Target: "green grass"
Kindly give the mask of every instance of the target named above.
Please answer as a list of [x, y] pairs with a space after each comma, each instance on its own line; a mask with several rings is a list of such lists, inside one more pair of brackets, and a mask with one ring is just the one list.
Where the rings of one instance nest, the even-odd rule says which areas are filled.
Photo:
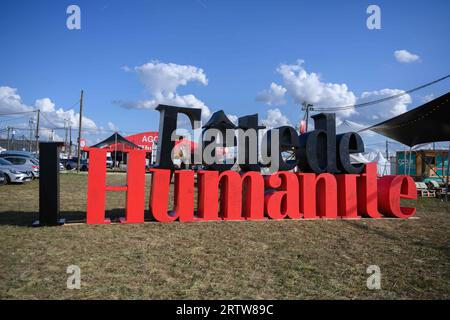
[[[124, 225], [91, 226], [84, 224], [71, 224], [61, 227], [32, 228], [27, 226], [38, 216], [38, 181], [25, 185], [8, 185], [0, 188], [0, 299], [64, 299], [68, 298], [143, 299], [153, 298], [212, 299], [246, 298], [253, 299], [353, 299], [357, 298], [368, 299], [450, 299], [450, 205], [434, 199], [420, 199], [417, 203], [418, 219], [402, 220], [339, 220], [295, 221], [291, 220], [256, 222], [214, 222]], [[87, 175], [66, 174], [61, 176], [61, 209], [64, 217], [77, 222], [85, 217]], [[108, 215], [115, 219], [122, 215], [125, 200], [123, 191], [108, 195], [107, 205]], [[379, 265], [382, 273], [381, 290], [370, 290], [366, 288], [367, 267], [373, 264]], [[66, 267], [77, 264], [81, 269], [81, 290], [66, 289]], [[124, 183], [124, 175], [108, 174], [108, 182], [112, 184]]]

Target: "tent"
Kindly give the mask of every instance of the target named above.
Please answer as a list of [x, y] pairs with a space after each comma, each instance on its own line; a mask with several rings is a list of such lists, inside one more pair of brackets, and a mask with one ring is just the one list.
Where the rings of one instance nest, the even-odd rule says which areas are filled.
[[387, 175], [391, 173], [390, 166], [390, 162], [385, 158], [381, 152], [365, 152], [367, 153], [362, 153], [350, 154], [350, 158], [352, 163], [366, 163], [364, 164], [375, 162], [377, 165], [377, 174], [380, 175]]
[[350, 154], [350, 159], [351, 163], [362, 163], [366, 164], [372, 162], [370, 161], [361, 153], [356, 153], [354, 154]]
[[[447, 93], [414, 109], [413, 109], [398, 116], [375, 125], [360, 131], [371, 130], [380, 134], [388, 137], [404, 144], [411, 148], [417, 145], [431, 142], [450, 141], [450, 92]], [[449, 181], [449, 166], [447, 166], [446, 179], [446, 190], [448, 190]], [[450, 147], [449, 145], [448, 162], [450, 162]], [[447, 191], [445, 195], [447, 201], [449, 192]]]
[[410, 147], [429, 142], [450, 141], [450, 91], [444, 95], [438, 98], [428, 102], [423, 105], [390, 119], [360, 131], [371, 130], [385, 136], [402, 143]]
[[95, 148], [107, 148], [111, 151], [123, 151], [133, 149], [140, 149], [142, 148], [128, 140], [119, 134], [120, 133], [115, 132], [114, 134], [102, 141], [90, 147]]
[[371, 162], [373, 162], [377, 163], [377, 174], [380, 175], [388, 175], [391, 173], [390, 162], [385, 158], [381, 152], [377, 152], [376, 155]]

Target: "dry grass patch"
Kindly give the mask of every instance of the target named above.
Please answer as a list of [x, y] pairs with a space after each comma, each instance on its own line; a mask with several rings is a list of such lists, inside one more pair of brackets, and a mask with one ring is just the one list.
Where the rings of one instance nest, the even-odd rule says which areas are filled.
[[[238, 222], [215, 222], [126, 225], [92, 226], [80, 224], [61, 227], [31, 228], [26, 226], [38, 215], [38, 182], [25, 185], [10, 185], [0, 188], [0, 298], [60, 299], [65, 298], [146, 299], [151, 298], [214, 299], [218, 298], [295, 299], [311, 298], [326, 299], [403, 299], [407, 298], [450, 299], [450, 205], [434, 199], [420, 199], [417, 205], [419, 219], [401, 220], [346, 220]], [[87, 175], [66, 174], [61, 176], [61, 209], [65, 217], [75, 221], [83, 219], [85, 214], [86, 188]], [[366, 268], [373, 264], [380, 265], [382, 273], [382, 290], [368, 290], [366, 286]], [[66, 285], [66, 267], [73, 264], [80, 266], [82, 274], [82, 290], [67, 290]], [[108, 194], [107, 207], [108, 215], [114, 219], [123, 215], [124, 193]], [[124, 182], [124, 175], [113, 174], [108, 176], [108, 183], [120, 184]]]

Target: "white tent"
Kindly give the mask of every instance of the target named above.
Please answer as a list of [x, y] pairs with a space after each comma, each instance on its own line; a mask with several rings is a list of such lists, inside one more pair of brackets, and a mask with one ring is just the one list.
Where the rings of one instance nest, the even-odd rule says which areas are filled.
[[357, 153], [355, 154], [350, 154], [350, 159], [351, 163], [367, 163], [371, 162], [361, 153]]
[[374, 160], [377, 164], [377, 173], [380, 175], [388, 175], [391, 173], [390, 162], [385, 158], [381, 152], [378, 152], [377, 155]]
[[363, 153], [351, 154], [350, 156], [352, 164], [353, 163], [369, 163], [373, 162], [377, 163], [377, 174], [380, 175], [388, 175], [391, 173], [390, 166], [390, 162], [386, 160], [382, 153], [380, 152], [369, 152], [362, 154]]

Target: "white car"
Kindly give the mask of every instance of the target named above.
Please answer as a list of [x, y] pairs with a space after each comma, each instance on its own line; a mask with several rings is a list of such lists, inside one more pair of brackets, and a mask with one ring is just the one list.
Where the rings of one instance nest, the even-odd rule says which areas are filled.
[[18, 165], [14, 165], [7, 161], [7, 160], [0, 158], [0, 170], [5, 174], [6, 180], [9, 183], [22, 183], [31, 181], [33, 178], [33, 174], [30, 170], [26, 170], [29, 168]]

